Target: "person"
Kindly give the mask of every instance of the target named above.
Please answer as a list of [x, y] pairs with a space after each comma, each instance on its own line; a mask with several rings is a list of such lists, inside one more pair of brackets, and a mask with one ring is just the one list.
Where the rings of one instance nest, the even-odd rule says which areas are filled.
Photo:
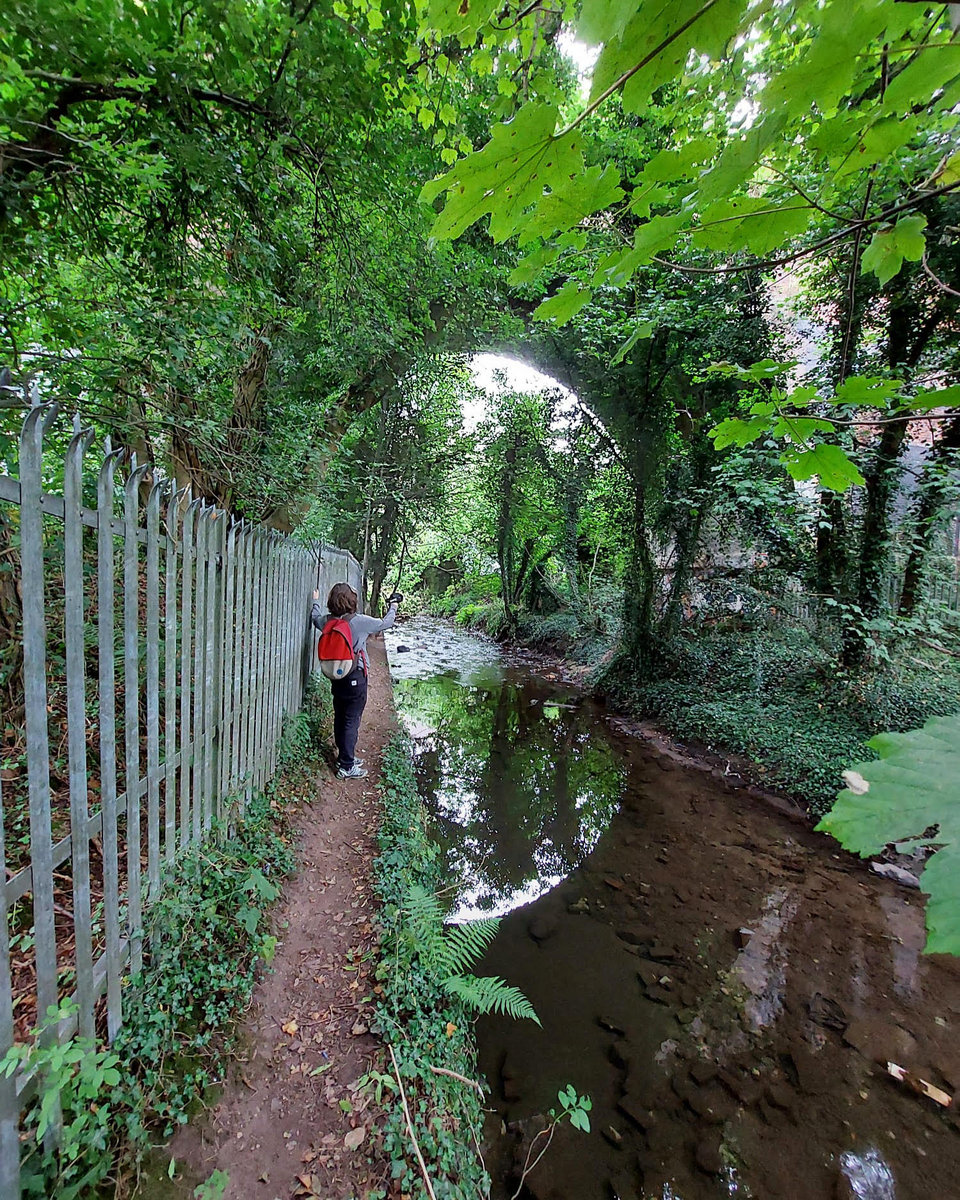
[[338, 617], [346, 620], [351, 629], [356, 666], [344, 678], [331, 681], [334, 715], [334, 739], [338, 752], [336, 775], [340, 779], [365, 778], [368, 774], [355, 754], [361, 718], [367, 697], [368, 662], [366, 652], [367, 637], [393, 627], [402, 596], [396, 592], [388, 598], [388, 611], [383, 619], [358, 613], [358, 593], [346, 582], [335, 584], [328, 595], [326, 615], [322, 613], [319, 602], [319, 592], [315, 590], [311, 616], [312, 624], [321, 631], [329, 619]]

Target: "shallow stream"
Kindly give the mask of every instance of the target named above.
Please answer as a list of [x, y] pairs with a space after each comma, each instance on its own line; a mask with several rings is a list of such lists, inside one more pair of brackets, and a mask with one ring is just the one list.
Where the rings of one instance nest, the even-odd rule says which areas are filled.
[[477, 1023], [481, 1065], [493, 1091], [484, 1150], [498, 1200], [515, 1195], [530, 1147], [567, 1082], [593, 1099], [589, 1135], [562, 1125], [519, 1193], [528, 1200], [711, 1200], [730, 1196], [770, 1200], [960, 1200], [960, 1119], [889, 1077], [888, 1059], [951, 1094], [960, 1088], [960, 963], [945, 957], [922, 957], [922, 904], [919, 895], [873, 875], [830, 842], [719, 774], [649, 742], [640, 729], [616, 719], [557, 676], [505, 657], [495, 646], [436, 622], [413, 618], [386, 635], [398, 709], [414, 743], [418, 781], [446, 860], [455, 920], [502, 915], [501, 930], [477, 973], [500, 975], [521, 988], [533, 1003], [543, 1026], [487, 1016]]

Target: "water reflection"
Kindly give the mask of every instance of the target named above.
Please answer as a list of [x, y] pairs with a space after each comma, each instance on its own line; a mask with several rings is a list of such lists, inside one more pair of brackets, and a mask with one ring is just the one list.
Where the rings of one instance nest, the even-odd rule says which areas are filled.
[[[591, 714], [580, 712], [545, 686], [539, 695], [528, 679], [523, 688], [485, 654], [476, 655], [476, 639], [463, 637], [473, 654], [466, 664], [457, 660], [457, 631], [405, 627], [388, 643], [398, 712], [414, 743], [416, 769], [421, 793], [436, 822], [438, 840], [446, 859], [444, 876], [459, 883], [451, 921], [503, 914], [532, 901], [557, 884], [591, 852], [616, 811], [623, 783], [623, 769]], [[446, 674], [421, 679], [419, 664], [425, 658], [434, 665], [445, 658]], [[435, 639], [443, 638], [445, 654], [438, 654]], [[397, 653], [396, 644], [411, 646], [409, 652]]]

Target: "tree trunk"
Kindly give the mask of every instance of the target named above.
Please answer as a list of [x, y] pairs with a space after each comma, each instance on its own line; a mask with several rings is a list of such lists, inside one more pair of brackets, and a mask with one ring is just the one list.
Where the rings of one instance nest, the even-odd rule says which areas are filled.
[[824, 489], [820, 494], [820, 505], [816, 541], [816, 586], [818, 594], [836, 597], [842, 588], [847, 568], [847, 551], [845, 519], [841, 495]]
[[960, 414], [954, 416], [948, 424], [941, 439], [936, 443], [924, 470], [919, 501], [916, 507], [914, 532], [905, 569], [899, 607], [900, 616], [911, 616], [915, 611], [920, 596], [925, 565], [950, 483], [949, 468], [951, 457], [960, 452]]
[[661, 631], [664, 637], [674, 637], [680, 628], [683, 616], [682, 599], [687, 589], [700, 538], [703, 523], [712, 503], [712, 498], [706, 497], [706, 489], [716, 457], [711, 443], [699, 444], [699, 439], [693, 450], [694, 462], [693, 487], [703, 498], [694, 510], [687, 510], [686, 517], [676, 530], [676, 561], [667, 606], [661, 624]]
[[642, 673], [646, 673], [651, 663], [656, 570], [649, 543], [646, 515], [646, 492], [644, 487], [635, 484], [632, 550], [626, 583], [624, 603], [624, 623], [627, 636], [626, 649], [639, 665]]

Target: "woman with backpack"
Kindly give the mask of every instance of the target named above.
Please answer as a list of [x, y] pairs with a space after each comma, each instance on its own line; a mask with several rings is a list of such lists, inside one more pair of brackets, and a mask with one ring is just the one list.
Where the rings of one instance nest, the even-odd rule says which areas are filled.
[[322, 671], [331, 681], [334, 715], [334, 740], [338, 750], [337, 779], [364, 779], [368, 773], [354, 756], [361, 718], [367, 699], [368, 664], [365, 647], [368, 636], [386, 630], [394, 624], [402, 594], [395, 593], [388, 597], [388, 611], [383, 620], [358, 613], [358, 593], [346, 582], [333, 585], [328, 597], [326, 616], [320, 612], [319, 591], [315, 591], [311, 616], [312, 624], [322, 632], [318, 652]]

